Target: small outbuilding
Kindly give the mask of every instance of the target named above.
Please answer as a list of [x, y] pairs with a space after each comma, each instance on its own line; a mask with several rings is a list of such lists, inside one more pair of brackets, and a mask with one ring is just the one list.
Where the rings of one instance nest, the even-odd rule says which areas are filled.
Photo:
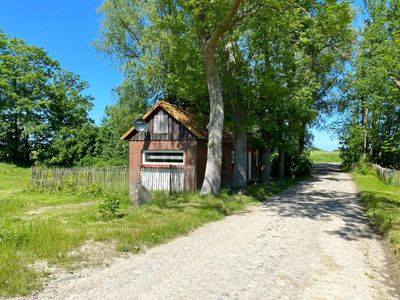
[[[200, 189], [204, 178], [207, 158], [207, 142], [208, 134], [206, 124], [199, 123], [194, 115], [166, 101], [158, 101], [156, 105], [142, 117], [147, 125], [145, 131], [139, 131], [132, 127], [120, 138], [129, 141], [129, 169], [131, 182], [140, 182], [147, 188], [151, 190], [192, 191]], [[223, 136], [222, 178], [222, 185], [230, 185], [232, 180], [234, 162], [233, 155], [233, 134], [225, 129]], [[260, 173], [260, 157], [257, 150], [252, 150], [248, 147], [248, 161], [247, 176], [249, 181], [258, 178]]]

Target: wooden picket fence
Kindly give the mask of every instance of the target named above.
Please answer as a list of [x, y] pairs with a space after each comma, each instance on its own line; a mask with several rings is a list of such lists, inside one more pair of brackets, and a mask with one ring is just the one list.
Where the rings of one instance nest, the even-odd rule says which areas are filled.
[[386, 184], [394, 185], [396, 186], [400, 186], [400, 170], [390, 169], [388, 168], [384, 168], [376, 164], [373, 164], [372, 166], [376, 173], [379, 178]]
[[128, 192], [129, 186], [129, 173], [127, 167], [119, 167], [99, 168], [95, 167], [69, 168], [54, 168], [32, 167], [31, 172], [31, 185], [34, 189], [42, 191], [47, 190], [96, 190], [100, 190], [103, 192]]

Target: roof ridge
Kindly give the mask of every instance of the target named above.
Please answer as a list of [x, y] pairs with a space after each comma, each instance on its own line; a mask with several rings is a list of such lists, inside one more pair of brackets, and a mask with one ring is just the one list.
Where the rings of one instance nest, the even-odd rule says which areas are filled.
[[[184, 109], [175, 104], [169, 102], [163, 99], [158, 101], [149, 111], [144, 114], [142, 118], [146, 119], [153, 114], [156, 109], [161, 106], [165, 111], [199, 139], [207, 139], [208, 135], [208, 131], [207, 126], [198, 121], [195, 114]], [[134, 127], [132, 127], [120, 138], [124, 140], [128, 138], [134, 131]], [[233, 136], [232, 132], [224, 128], [224, 132], [223, 134], [225, 139], [231, 139]]]

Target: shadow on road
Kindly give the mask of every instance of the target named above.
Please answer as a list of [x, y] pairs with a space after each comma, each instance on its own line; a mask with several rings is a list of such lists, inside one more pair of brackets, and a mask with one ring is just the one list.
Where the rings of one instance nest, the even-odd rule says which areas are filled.
[[364, 238], [376, 238], [380, 236], [369, 224], [362, 205], [357, 193], [344, 189], [344, 184], [352, 180], [338, 176], [342, 172], [340, 164], [316, 164], [313, 178], [303, 182], [275, 197], [270, 198], [265, 204], [269, 210], [276, 212], [281, 216], [288, 217], [301, 217], [319, 220], [324, 220], [328, 221], [338, 216], [343, 222], [343, 226], [336, 230], [328, 231], [327, 234], [336, 235], [347, 240], [356, 240]]
[[[351, 179], [342, 177], [342, 171], [340, 164], [318, 164], [314, 166], [314, 176], [310, 179], [301, 183], [275, 197], [270, 198], [264, 205], [266, 206], [266, 211], [273, 211], [281, 216], [294, 218], [299, 217], [322, 221], [328, 221], [334, 218], [340, 218], [343, 225], [338, 229], [329, 231], [325, 231], [327, 234], [334, 235], [349, 241], [364, 239], [374, 239], [383, 240], [383, 235], [376, 230], [369, 222], [358, 194], [352, 187], [348, 185]], [[390, 287], [390, 292], [394, 299], [399, 299], [400, 283], [400, 279], [396, 261], [390, 248], [385, 242], [386, 259], [384, 268], [386, 272], [382, 273], [380, 281]]]

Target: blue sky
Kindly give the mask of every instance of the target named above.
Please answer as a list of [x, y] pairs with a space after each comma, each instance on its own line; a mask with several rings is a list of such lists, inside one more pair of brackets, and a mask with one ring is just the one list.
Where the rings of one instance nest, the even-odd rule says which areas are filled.
[[94, 108], [89, 114], [98, 124], [104, 113], [105, 106], [113, 102], [112, 88], [118, 85], [123, 78], [116, 69], [111, 66], [111, 62], [108, 58], [100, 57], [92, 45], [93, 40], [97, 37], [100, 24], [101, 16], [95, 12], [102, 0], [73, 0], [65, 1], [43, 0], [0, 0], [0, 26], [6, 34], [24, 39], [28, 43], [44, 48], [52, 58], [58, 60], [63, 68], [81, 76], [81, 78], [89, 83], [90, 87], [86, 92], [94, 97]]
[[[89, 83], [90, 87], [86, 92], [94, 97], [94, 108], [89, 114], [98, 124], [101, 120], [106, 106], [114, 102], [112, 89], [121, 82], [122, 76], [116, 69], [112, 67], [110, 59], [99, 56], [91, 43], [98, 35], [101, 17], [96, 11], [102, 0], [73, 0], [65, 1], [43, 0], [0, 0], [0, 27], [7, 34], [24, 39], [27, 43], [42, 47], [48, 52], [51, 57], [59, 61], [62, 67], [80, 76]], [[321, 130], [313, 129], [314, 137], [314, 145], [320, 148], [330, 150], [338, 147], [338, 141], [328, 132]], [[354, 22], [356, 26], [360, 24], [360, 18]], [[360, 5], [361, 0], [356, 0], [354, 5]]]

